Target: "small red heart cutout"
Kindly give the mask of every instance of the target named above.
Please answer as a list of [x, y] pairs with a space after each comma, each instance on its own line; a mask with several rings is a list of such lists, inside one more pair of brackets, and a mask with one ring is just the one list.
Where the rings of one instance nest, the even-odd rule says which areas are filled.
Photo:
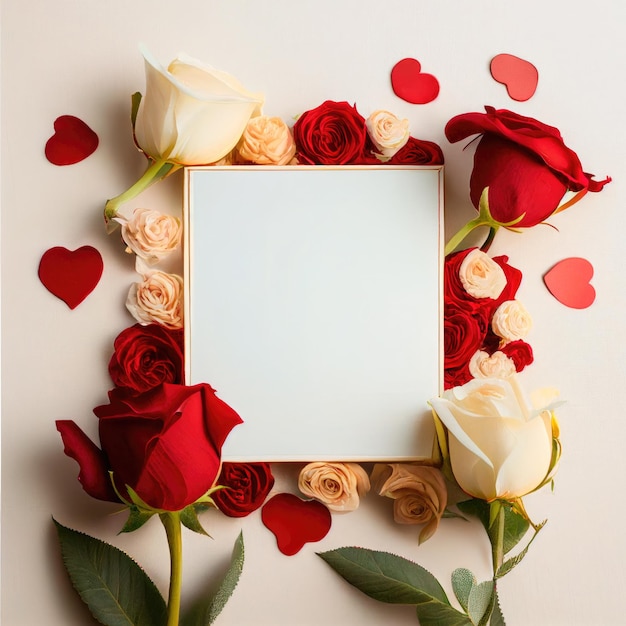
[[412, 58], [405, 58], [395, 64], [391, 72], [391, 82], [394, 93], [400, 98], [408, 102], [415, 104], [425, 104], [431, 102], [438, 96], [439, 90], [439, 82], [433, 75], [421, 72], [421, 66], [420, 62]]
[[38, 276], [43, 285], [54, 295], [65, 302], [72, 309], [76, 308], [95, 288], [100, 280], [103, 270], [103, 261], [100, 252], [91, 246], [84, 246], [74, 251], [69, 250], [63, 247], [54, 247], [46, 251], [41, 258], [38, 270]]
[[594, 272], [593, 267], [589, 261], [583, 258], [571, 257], [557, 263], [544, 275], [543, 280], [551, 294], [560, 302], [566, 306], [577, 309], [583, 309], [588, 307], [594, 302], [596, 294], [594, 287], [589, 284]]
[[325, 537], [331, 528], [331, 515], [329, 510], [320, 502], [313, 500], [305, 501], [292, 494], [286, 493], [274, 495], [263, 507], [261, 513], [263, 523], [276, 537], [278, 547], [281, 552], [288, 556], [296, 554], [306, 543], [319, 541]]
[[531, 98], [535, 93], [538, 83], [538, 72], [535, 66], [529, 62], [513, 55], [507, 54], [498, 54], [491, 60], [490, 69], [493, 78], [498, 82], [505, 85], [509, 96], [514, 100], [519, 101], [525, 101]]
[[99, 140], [97, 134], [84, 122], [75, 116], [65, 115], [57, 118], [54, 123], [55, 132], [48, 140], [45, 147], [46, 158], [52, 163], [60, 166], [74, 164], [83, 160], [92, 154], [98, 146]]

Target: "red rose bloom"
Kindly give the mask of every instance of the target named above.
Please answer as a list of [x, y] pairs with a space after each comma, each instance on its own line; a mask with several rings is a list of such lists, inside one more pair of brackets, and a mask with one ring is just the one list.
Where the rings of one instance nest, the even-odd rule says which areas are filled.
[[227, 487], [216, 492], [212, 497], [220, 511], [229, 517], [243, 517], [261, 507], [274, 484], [274, 478], [271, 472], [271, 467], [269, 463], [231, 463], [225, 462], [222, 466], [222, 470], [217, 482], [219, 485]]
[[114, 385], [126, 389], [132, 393], [144, 393], [164, 383], [182, 384], [184, 379], [183, 329], [172, 330], [158, 324], [141, 325], [137, 324], [120, 332], [114, 343], [114, 353], [109, 363], [109, 372]]
[[436, 143], [411, 137], [410, 136], [408, 141], [388, 162], [389, 165], [444, 165], [444, 157], [440, 147]]
[[542, 222], [556, 211], [566, 191], [600, 191], [611, 179], [598, 182], [591, 179], [592, 175], [584, 173], [578, 155], [565, 145], [558, 129], [529, 117], [525, 117], [504, 109], [499, 110], [486, 106], [486, 113], [473, 112], [456, 116], [447, 123], [445, 132], [449, 142], [456, 142], [474, 134], [482, 134], [474, 156], [474, 166], [470, 182], [470, 194], [473, 205], [477, 208], [484, 189], [489, 188], [488, 197], [489, 211], [495, 221], [504, 225], [513, 222], [513, 227], [530, 227]]
[[454, 369], [468, 364], [475, 352], [481, 348], [487, 331], [487, 321], [482, 315], [474, 315], [470, 312], [459, 309], [446, 309], [444, 323], [444, 369]]
[[508, 343], [498, 349], [512, 360], [515, 366], [517, 372], [521, 372], [525, 367], [533, 362], [534, 358], [531, 346], [523, 340], [517, 340]]
[[60, 420], [55, 422], [65, 444], [65, 453], [80, 464], [79, 480], [87, 493], [93, 497], [105, 500], [120, 501], [111, 485], [110, 471], [117, 490], [125, 500], [131, 501], [125, 486], [130, 486], [145, 503], [158, 510], [178, 511], [193, 503], [214, 485], [219, 471], [222, 446], [231, 429], [242, 421], [232, 408], [216, 397], [214, 390], [207, 384], [184, 386], [165, 383], [157, 389], [147, 394], [132, 396], [115, 389], [109, 393], [110, 404], [94, 408], [94, 412], [99, 419], [100, 450], [72, 420]]
[[363, 154], [367, 136], [365, 119], [357, 112], [356, 107], [343, 102], [326, 101], [319, 106], [302, 114], [295, 123], [293, 129], [293, 134], [297, 149], [297, 158], [300, 163], [308, 164], [341, 165], [359, 162]]

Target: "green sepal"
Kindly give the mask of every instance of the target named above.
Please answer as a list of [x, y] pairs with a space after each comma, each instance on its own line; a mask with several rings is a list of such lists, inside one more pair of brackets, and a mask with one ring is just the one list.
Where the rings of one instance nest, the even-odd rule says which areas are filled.
[[199, 521], [198, 514], [210, 508], [210, 504], [197, 503], [188, 506], [180, 512], [180, 519], [182, 524], [191, 531], [210, 537]]
[[90, 610], [95, 619], [106, 626], [165, 626], [167, 619], [167, 609], [165, 601], [152, 581], [136, 562], [116, 547], [90, 536], [63, 526], [53, 518], [58, 535], [63, 561], [73, 586]]
[[465, 568], [458, 568], [452, 572], [451, 580], [454, 593], [462, 608], [467, 612], [469, 597], [472, 589], [477, 583], [475, 576], [471, 571]]
[[539, 532], [547, 522], [547, 520], [545, 520], [535, 527], [535, 532], [530, 540], [523, 550], [513, 557], [504, 562], [498, 569], [495, 575], [496, 578], [500, 578], [507, 574], [523, 560], [527, 553], [530, 546]]
[[181, 620], [181, 626], [208, 626], [213, 623], [221, 612], [237, 586], [243, 568], [245, 552], [244, 547], [243, 535], [241, 532], [235, 542], [229, 567], [216, 592], [206, 597], [201, 597], [200, 599]]
[[134, 130], [139, 107], [142, 99], [142, 94], [139, 92], [134, 92], [131, 97], [131, 122], [134, 134]]
[[129, 507], [129, 515], [123, 528], [118, 532], [123, 533], [129, 533], [138, 529], [144, 525], [155, 513], [150, 511], [141, 510], [134, 504]]
[[451, 606], [443, 588], [434, 576], [420, 565], [401, 557], [389, 553], [354, 547], [345, 547], [317, 554], [348, 582], [367, 595], [381, 602], [419, 605], [436, 601]]

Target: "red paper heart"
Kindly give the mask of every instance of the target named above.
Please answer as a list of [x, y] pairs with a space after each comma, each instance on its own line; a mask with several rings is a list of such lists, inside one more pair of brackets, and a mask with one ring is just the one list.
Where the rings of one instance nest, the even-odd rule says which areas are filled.
[[529, 99], [534, 95], [538, 82], [538, 72], [535, 66], [529, 62], [518, 57], [508, 54], [499, 54], [493, 58], [490, 65], [490, 69], [492, 76], [496, 81], [505, 85], [509, 96], [514, 100], [519, 101], [525, 101]]
[[391, 82], [394, 93], [399, 97], [411, 103], [418, 104], [425, 104], [431, 102], [438, 96], [439, 90], [439, 84], [436, 78], [432, 74], [421, 73], [421, 66], [420, 62], [412, 58], [405, 58], [395, 64], [391, 72]]
[[103, 270], [103, 261], [99, 251], [90, 246], [84, 246], [74, 251], [69, 250], [63, 247], [53, 247], [44, 253], [39, 264], [38, 275], [41, 282], [51, 293], [65, 302], [72, 309], [78, 306], [95, 288], [100, 280]]
[[57, 118], [54, 123], [55, 134], [48, 139], [45, 148], [46, 158], [52, 163], [60, 166], [74, 164], [83, 160], [92, 154], [98, 146], [99, 140], [97, 134], [84, 122], [75, 116], [65, 115]]
[[578, 309], [583, 309], [588, 307], [594, 302], [596, 293], [594, 287], [589, 284], [594, 272], [593, 267], [589, 261], [583, 258], [571, 257], [563, 260], [554, 265], [543, 277], [545, 284], [552, 295], [560, 302], [566, 306]]
[[272, 497], [262, 508], [261, 515], [263, 523], [276, 537], [279, 550], [284, 554], [290, 556], [296, 554], [306, 543], [319, 541], [324, 538], [331, 528], [331, 513], [322, 503], [313, 500], [305, 501], [292, 494], [282, 493]]

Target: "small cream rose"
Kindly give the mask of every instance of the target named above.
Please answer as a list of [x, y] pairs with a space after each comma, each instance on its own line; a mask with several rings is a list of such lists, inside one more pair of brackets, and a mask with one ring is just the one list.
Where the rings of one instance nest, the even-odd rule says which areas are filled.
[[130, 288], [126, 303], [126, 307], [131, 314], [140, 324], [145, 325], [152, 323], [158, 323], [169, 328], [181, 328], [183, 324], [183, 280], [180, 276], [150, 269], [138, 258], [137, 263], [137, 270], [142, 276], [142, 282], [134, 283]]
[[135, 254], [151, 265], [155, 264], [176, 249], [180, 243], [182, 232], [180, 220], [173, 216], [162, 214], [155, 210], [143, 208], [136, 208], [129, 220], [119, 215], [114, 219], [121, 224], [121, 237], [127, 245], [126, 252]]
[[506, 276], [503, 269], [485, 253], [478, 249], [474, 249], [464, 258], [459, 268], [459, 277], [462, 284], [467, 293], [476, 298], [486, 298], [497, 299], [501, 294], [507, 283]]
[[237, 147], [238, 153], [242, 160], [261, 165], [287, 165], [293, 158], [296, 151], [296, 146], [290, 130], [283, 120], [278, 117], [271, 117], [262, 115], [249, 120]]
[[515, 364], [513, 360], [501, 351], [497, 351], [490, 355], [487, 352], [479, 350], [474, 354], [469, 363], [469, 372], [473, 378], [507, 378], [516, 373]]
[[430, 466], [411, 464], [376, 464], [372, 472], [371, 479], [372, 484], [379, 494], [394, 499], [394, 518], [397, 523], [406, 524], [426, 524], [419, 534], [419, 543], [424, 542], [434, 534], [447, 504], [447, 490], [444, 478], [440, 470]]
[[409, 121], [406, 119], [401, 119], [389, 112], [384, 110], [377, 110], [369, 116], [366, 122], [366, 126], [368, 134], [372, 142], [378, 151], [381, 160], [387, 160], [394, 156], [407, 142], [410, 136]]
[[525, 338], [528, 334], [532, 327], [532, 319], [530, 315], [523, 305], [517, 300], [510, 300], [502, 303], [495, 311], [492, 318], [492, 326], [493, 332], [507, 342], [513, 341]]
[[362, 467], [355, 463], [344, 463], [314, 462], [308, 464], [301, 470], [298, 481], [298, 487], [303, 494], [320, 501], [332, 511], [339, 512], [347, 512], [355, 510], [359, 505], [361, 497], [365, 495], [370, 489], [370, 483], [368, 475]]

